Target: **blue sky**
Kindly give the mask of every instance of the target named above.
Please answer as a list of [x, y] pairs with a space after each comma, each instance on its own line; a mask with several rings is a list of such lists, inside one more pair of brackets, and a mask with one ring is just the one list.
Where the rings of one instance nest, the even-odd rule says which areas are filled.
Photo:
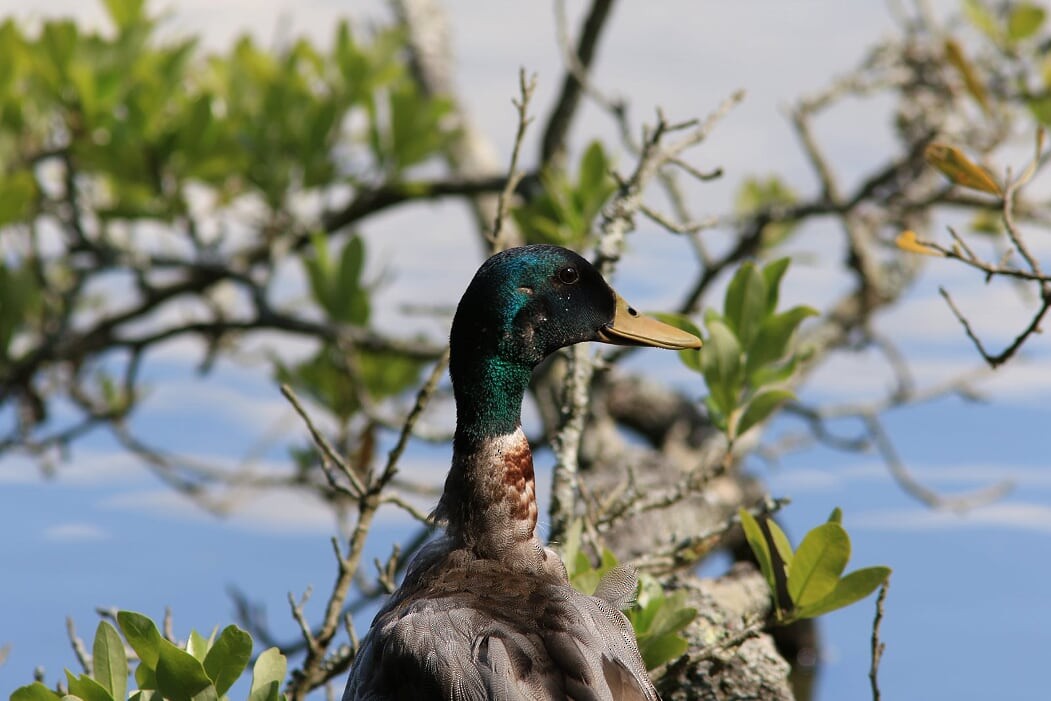
[[[1051, 573], [1051, 480], [1043, 435], [1051, 420], [1045, 397], [1051, 389], [1048, 340], [1036, 336], [1021, 361], [978, 381], [989, 401], [977, 404], [950, 398], [890, 413], [886, 425], [916, 479], [942, 492], [966, 491], [1011, 478], [1017, 487], [1005, 500], [965, 515], [932, 513], [901, 492], [875, 457], [815, 449], [787, 457], [776, 469], [752, 459], [748, 468], [768, 479], [773, 495], [793, 498], [784, 515], [789, 533], [798, 537], [840, 505], [855, 548], [851, 568], [882, 563], [895, 568], [883, 629], [887, 650], [881, 671], [885, 699], [1030, 699], [1043, 685], [1043, 663], [1051, 646], [1051, 608], [1043, 584]], [[315, 618], [334, 573], [328, 539], [335, 526], [327, 512], [307, 497], [242, 494], [226, 519], [203, 514], [169, 491], [103, 434], [82, 442], [54, 479], [44, 479], [24, 460], [7, 456], [0, 463], [0, 564], [0, 643], [13, 646], [0, 671], [0, 694], [29, 681], [35, 665], [45, 665], [50, 681], [74, 661], [63, 628], [68, 614], [86, 637], [95, 627], [94, 606], [119, 606], [159, 616], [171, 605], [179, 634], [233, 620], [228, 587], [238, 587], [265, 604], [275, 631], [294, 636], [286, 596], [315, 587]], [[675, 118], [704, 115], [735, 88], [747, 88], [748, 98], [694, 155], [701, 168], [722, 165], [728, 176], [695, 192], [698, 215], [715, 214], [731, 208], [733, 185], [743, 174], [778, 171], [805, 188], [814, 186], [782, 113], [791, 100], [859, 61], [864, 48], [892, 29], [882, 3], [815, 1], [790, 3], [668, 2], [655, 7], [623, 3], [599, 54], [598, 84], [631, 99], [635, 117], [648, 116], [657, 104]], [[285, 443], [304, 440], [303, 428], [259, 367], [222, 364], [204, 381], [193, 372], [200, 348], [173, 343], [153, 358], [148, 371], [154, 390], [134, 426], [157, 445], [232, 465], [253, 451], [258, 469], [282, 469]], [[511, 104], [520, 65], [540, 76], [536, 107], [543, 115], [561, 80], [548, 4], [477, 3], [452, 8], [461, 82], [468, 105], [505, 158], [514, 128]], [[364, 230], [372, 269], [399, 271], [378, 302], [377, 322], [386, 329], [407, 321], [397, 310], [406, 302], [453, 305], [478, 262], [461, 209], [428, 205], [381, 217]], [[1011, 287], [981, 285], [971, 274], [936, 260], [907, 302], [879, 320], [879, 329], [902, 343], [922, 387], [981, 365], [935, 290], [945, 284], [983, 332], [1002, 343], [1025, 321], [1025, 307]], [[347, 3], [227, 0], [218, 7], [204, 0], [171, 2], [170, 32], [204, 32], [207, 46], [222, 47], [240, 30], [271, 40], [282, 25], [324, 39]], [[658, 309], [673, 303], [690, 274], [685, 244], [642, 223], [615, 285], [641, 308]], [[869, 635], [873, 611], [872, 599], [821, 619], [826, 645], [820, 699], [868, 698]], [[841, 174], [848, 182], [883, 160], [889, 141], [882, 106], [856, 102], [818, 124]], [[835, 228], [817, 225], [798, 236], [798, 252], [808, 254], [789, 271], [786, 304], [828, 299], [846, 283], [833, 268], [841, 253]], [[874, 354], [842, 355], [813, 377], [803, 399], [850, 402], [879, 397], [891, 375]], [[704, 387], [668, 354], [650, 350], [633, 356], [631, 365], [701, 396]], [[448, 459], [443, 449], [417, 446], [405, 457], [404, 470], [440, 481]], [[390, 542], [410, 529], [395, 511], [383, 512], [366, 560], [387, 555]], [[573, 136], [614, 138], [611, 124], [590, 108]], [[74, 3], [38, 0], [33, 16], [67, 12]], [[28, 16], [23, 2], [0, 0], [0, 15]], [[302, 344], [272, 338], [273, 346], [292, 356], [305, 351]], [[413, 318], [411, 322], [438, 338], [441, 324]], [[448, 411], [426, 415], [429, 425], [449, 427]], [[77, 4], [77, 15], [99, 23], [99, 10]], [[434, 266], [435, 250], [464, 250]], [[799, 429], [791, 418], [782, 418], [772, 431]], [[1047, 260], [1051, 246], [1036, 239], [1037, 252]], [[376, 14], [378, 3], [364, 3], [362, 12]]]

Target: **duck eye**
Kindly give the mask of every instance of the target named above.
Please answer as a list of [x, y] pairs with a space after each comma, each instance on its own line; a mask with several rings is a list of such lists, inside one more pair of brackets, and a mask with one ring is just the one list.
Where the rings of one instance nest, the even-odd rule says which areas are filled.
[[575, 267], [569, 266], [558, 271], [557, 276], [561, 283], [569, 285], [574, 284], [579, 280], [579, 273]]

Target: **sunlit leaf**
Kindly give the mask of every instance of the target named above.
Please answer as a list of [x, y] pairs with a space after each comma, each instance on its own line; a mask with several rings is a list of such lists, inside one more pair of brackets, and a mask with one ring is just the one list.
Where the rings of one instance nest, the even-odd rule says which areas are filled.
[[217, 692], [220, 696], [224, 695], [244, 671], [251, 657], [252, 647], [252, 639], [250, 635], [236, 626], [230, 625], [225, 628], [215, 640], [203, 661], [204, 670], [213, 682]]
[[287, 660], [276, 647], [272, 647], [260, 654], [253, 668], [253, 677], [248, 701], [278, 701], [281, 695], [280, 691], [287, 669]]
[[770, 547], [758, 522], [755, 517], [743, 508], [739, 508], [738, 513], [745, 537], [755, 557], [760, 570], [770, 589], [776, 605], [781, 606], [777, 599], [777, 588], [771, 558]]
[[884, 565], [859, 569], [848, 574], [838, 581], [832, 592], [822, 599], [800, 608], [795, 612], [796, 618], [812, 618], [852, 604], [868, 596], [887, 580], [892, 570]]
[[837, 522], [826, 522], [809, 531], [795, 552], [788, 578], [788, 592], [796, 608], [804, 607], [822, 599], [833, 591], [850, 557], [850, 542], [847, 533]]
[[900, 249], [908, 252], [937, 257], [942, 257], [944, 254], [936, 249], [920, 243], [915, 232], [911, 230], [905, 230], [898, 235], [895, 239], [895, 245]]
[[70, 694], [84, 701], [114, 701], [111, 693], [94, 679], [87, 675], [83, 674], [78, 677], [66, 670], [67, 685]]
[[1024, 2], [1013, 6], [1007, 19], [1007, 36], [1013, 41], [1020, 41], [1035, 35], [1040, 29], [1046, 18], [1046, 10], [1042, 7], [1032, 3]]
[[125, 698], [127, 686], [128, 672], [128, 664], [123, 641], [115, 628], [108, 621], [100, 621], [96, 630], [92, 651], [92, 669], [94, 678], [114, 699], [121, 701]]
[[10, 696], [10, 701], [59, 701], [61, 696], [40, 682], [36, 682], [17, 688]]
[[939, 143], [931, 143], [924, 150], [925, 159], [953, 182], [961, 186], [1001, 196], [1002, 190], [993, 178], [987, 171], [970, 160], [962, 151], [955, 147]]
[[135, 612], [125, 611], [119, 611], [117, 615], [118, 624], [128, 643], [135, 651], [141, 661], [140, 668], [144, 665], [149, 668], [155, 668], [158, 662], [161, 637], [153, 621], [144, 615]]

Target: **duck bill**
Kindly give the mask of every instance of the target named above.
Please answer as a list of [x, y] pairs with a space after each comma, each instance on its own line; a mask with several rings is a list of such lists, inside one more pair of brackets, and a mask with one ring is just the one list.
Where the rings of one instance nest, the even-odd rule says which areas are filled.
[[596, 340], [610, 344], [632, 346], [649, 346], [676, 350], [701, 348], [702, 341], [694, 335], [653, 318], [641, 314], [633, 308], [619, 295], [615, 293], [615, 313], [612, 322], [598, 332]]

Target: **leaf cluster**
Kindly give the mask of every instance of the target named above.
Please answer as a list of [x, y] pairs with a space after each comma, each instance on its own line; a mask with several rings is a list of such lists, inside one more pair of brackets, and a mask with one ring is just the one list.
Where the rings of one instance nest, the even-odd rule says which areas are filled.
[[[748, 430], [764, 421], [785, 402], [794, 399], [794, 393], [780, 385], [791, 378], [802, 357], [792, 351], [792, 339], [803, 320], [819, 312], [809, 306], [796, 306], [783, 311], [777, 311], [781, 281], [791, 261], [783, 257], [760, 268], [752, 262], [741, 264], [726, 290], [722, 314], [711, 308], [705, 311], [705, 324], [708, 330], [702, 350], [680, 350], [680, 356], [685, 365], [703, 375], [709, 390], [706, 405], [713, 423], [725, 432], [731, 443]], [[701, 335], [698, 328], [687, 318], [678, 315], [660, 314], [662, 319], [694, 334]]]
[[738, 513], [747, 540], [774, 597], [774, 613], [777, 621], [786, 624], [799, 619], [813, 618], [852, 604], [868, 596], [889, 577], [891, 570], [884, 566], [865, 567], [842, 576], [850, 557], [851, 547], [849, 536], [843, 527], [841, 510], [836, 508], [825, 523], [810, 530], [794, 552], [788, 538], [772, 519], [761, 515], [762, 522], [742, 508]]
[[[92, 649], [91, 673], [76, 675], [66, 670], [68, 691], [63, 695], [38, 682], [17, 689], [11, 696], [11, 701], [55, 701], [73, 699], [85, 701], [161, 701], [216, 701], [227, 698], [227, 693], [244, 673], [251, 658], [253, 641], [248, 633], [231, 624], [219, 633], [217, 627], [207, 639], [193, 630], [184, 648], [162, 637], [154, 622], [143, 614], [121, 610], [116, 617], [120, 632], [107, 621], [101, 621], [97, 628]], [[286, 659], [277, 648], [270, 648], [259, 655], [253, 667], [248, 701], [285, 701], [280, 689], [286, 673]], [[133, 672], [137, 688], [128, 693], [129, 660], [125, 644], [133, 650], [139, 661]]]
[[577, 179], [573, 183], [563, 171], [551, 168], [541, 174], [542, 192], [528, 202], [512, 210], [512, 215], [528, 243], [547, 243], [580, 249], [586, 245], [594, 221], [605, 203], [616, 190], [616, 184], [610, 173], [611, 163], [600, 142], [593, 140], [585, 150], [580, 160]]

